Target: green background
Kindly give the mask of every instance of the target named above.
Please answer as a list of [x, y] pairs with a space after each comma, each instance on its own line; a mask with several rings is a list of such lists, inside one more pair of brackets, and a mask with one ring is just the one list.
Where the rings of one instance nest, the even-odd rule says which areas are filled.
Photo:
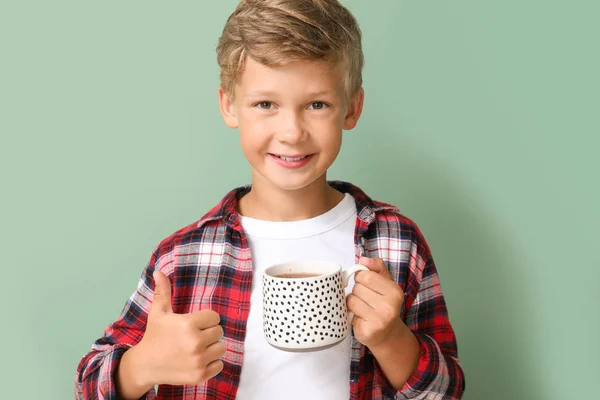
[[[422, 1], [346, 0], [364, 29], [366, 103], [358, 128], [345, 134], [344, 148], [328, 177], [353, 181], [377, 199], [396, 204], [419, 224], [432, 247], [459, 342], [459, 353], [467, 375], [467, 399], [588, 399], [597, 397], [600, 369], [599, 254], [599, 100], [598, 3], [593, 1]], [[249, 181], [249, 170], [238, 145], [237, 132], [224, 126], [217, 105], [218, 70], [214, 49], [223, 24], [237, 1], [2, 1], [0, 5], [0, 134], [2, 280], [1, 381], [3, 399], [71, 399], [76, 365], [89, 346], [119, 314], [157, 242], [200, 216], [231, 188]]]

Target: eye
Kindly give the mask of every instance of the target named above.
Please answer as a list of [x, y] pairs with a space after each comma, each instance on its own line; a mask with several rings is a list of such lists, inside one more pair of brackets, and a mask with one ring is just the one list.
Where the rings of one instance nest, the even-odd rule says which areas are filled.
[[320, 110], [324, 109], [328, 107], [328, 105], [323, 102], [319, 101], [315, 101], [317, 102], [312, 102], [309, 107], [309, 109], [314, 110]]
[[260, 109], [262, 109], [269, 110], [273, 108], [273, 103], [272, 103], [268, 101], [262, 101], [254, 105]]

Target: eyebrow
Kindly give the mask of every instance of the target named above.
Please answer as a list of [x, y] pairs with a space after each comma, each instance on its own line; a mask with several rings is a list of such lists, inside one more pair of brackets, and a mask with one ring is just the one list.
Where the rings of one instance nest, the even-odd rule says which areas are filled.
[[[252, 91], [254, 92], [250, 92], [244, 97], [272, 97], [278, 95], [278, 93], [271, 91]], [[309, 97], [314, 97], [326, 95], [336, 95], [335, 91], [329, 90], [325, 90], [321, 91], [311, 92], [306, 95]]]

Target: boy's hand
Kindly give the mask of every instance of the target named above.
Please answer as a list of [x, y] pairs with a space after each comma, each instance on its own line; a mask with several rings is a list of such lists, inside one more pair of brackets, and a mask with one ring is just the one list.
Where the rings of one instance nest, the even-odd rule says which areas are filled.
[[404, 298], [404, 293], [397, 283], [393, 281], [383, 261], [378, 258], [372, 259], [361, 256], [360, 263], [367, 267], [370, 271], [358, 271], [355, 276], [355, 285], [352, 292], [347, 299], [348, 308], [355, 315], [352, 321], [355, 336], [358, 341], [371, 349], [382, 344], [385, 340], [392, 340], [402, 334], [407, 329], [400, 317], [401, 310]]
[[139, 354], [140, 381], [145, 384], [194, 385], [199, 384], [217, 375], [223, 368], [223, 363], [220, 359], [225, 353], [226, 348], [224, 343], [218, 341], [223, 337], [223, 328], [219, 325], [220, 319], [218, 314], [211, 310], [203, 310], [187, 314], [174, 314], [171, 303], [171, 288], [169, 279], [162, 272], [154, 271], [155, 286], [154, 299], [149, 312], [146, 330], [144, 336], [135, 349]]

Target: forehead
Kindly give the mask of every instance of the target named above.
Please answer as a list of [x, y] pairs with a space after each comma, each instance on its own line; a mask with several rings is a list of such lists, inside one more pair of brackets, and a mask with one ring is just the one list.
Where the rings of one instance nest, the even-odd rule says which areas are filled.
[[246, 60], [244, 69], [236, 86], [236, 91], [245, 96], [253, 92], [263, 92], [286, 93], [291, 91], [312, 93], [317, 92], [329, 91], [341, 94], [344, 88], [341, 67], [328, 63], [316, 61], [295, 61], [282, 66], [273, 67], [262, 64], [249, 57]]

